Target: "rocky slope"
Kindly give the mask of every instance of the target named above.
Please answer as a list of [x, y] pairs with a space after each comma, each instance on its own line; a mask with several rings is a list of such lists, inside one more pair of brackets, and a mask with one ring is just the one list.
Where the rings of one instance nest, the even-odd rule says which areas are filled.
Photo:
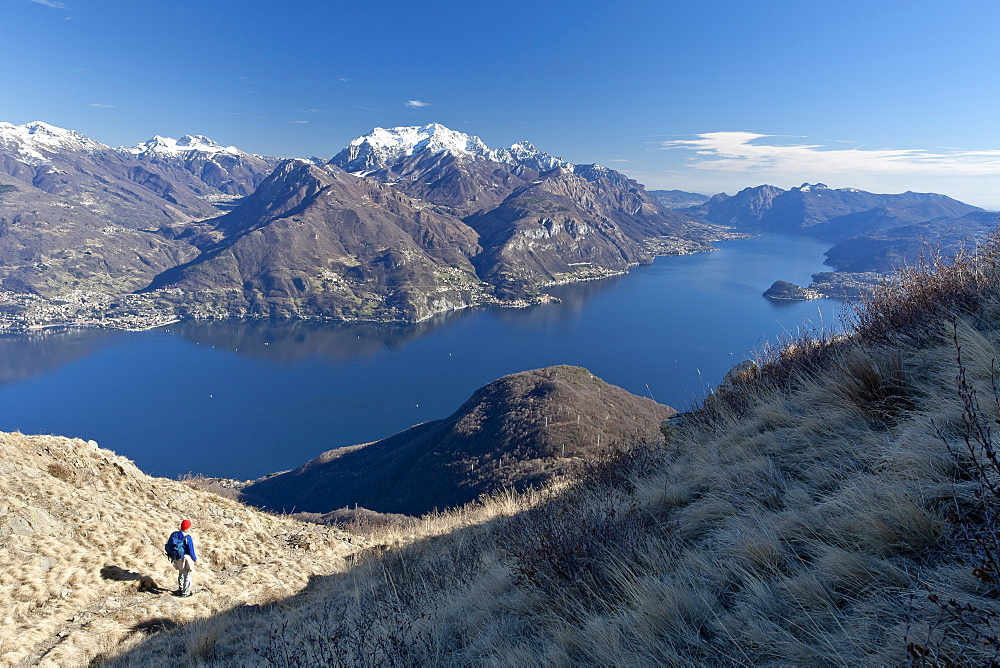
[[481, 495], [509, 488], [524, 489], [566, 472], [575, 463], [611, 446], [661, 439], [660, 422], [677, 411], [606, 383], [580, 367], [556, 366], [506, 376], [476, 391], [455, 413], [445, 419], [425, 423], [375, 443], [328, 451], [297, 469], [259, 481], [244, 490], [244, 502], [280, 512], [302, 511], [324, 513], [356, 505], [381, 512], [417, 515], [470, 502]]
[[142, 288], [160, 272], [193, 258], [198, 252], [188, 244], [164, 238], [152, 232], [110, 222], [107, 217], [71, 198], [49, 193], [31, 185], [19, 183], [0, 185], [0, 290], [57, 297], [72, 291], [127, 293]]
[[[600, 191], [589, 181], [561, 168], [545, 174], [542, 180], [518, 189], [493, 210], [468, 217], [466, 222], [479, 233], [484, 250], [474, 261], [481, 276], [505, 294], [516, 295], [548, 283], [566, 282], [581, 277], [595, 277], [624, 272], [628, 267], [652, 261], [642, 244], [642, 235], [630, 236], [612, 217], [616, 211], [602, 200]], [[669, 225], [664, 219], [660, 232], [669, 232]]]
[[[421, 127], [377, 128], [370, 134], [358, 138], [330, 161], [348, 172], [373, 178], [388, 183], [412, 196], [446, 208], [461, 217], [476, 213], [485, 214], [524, 188], [552, 178], [561, 179], [574, 175], [592, 183], [587, 202], [579, 201], [581, 223], [588, 223], [587, 214], [608, 215], [637, 240], [666, 235], [684, 235], [686, 223], [694, 222], [690, 216], [664, 208], [641, 185], [618, 172], [596, 164], [573, 164], [539, 150], [527, 141], [502, 149], [490, 149], [479, 138], [454, 131], [435, 123]], [[533, 196], [546, 197], [545, 190]]]

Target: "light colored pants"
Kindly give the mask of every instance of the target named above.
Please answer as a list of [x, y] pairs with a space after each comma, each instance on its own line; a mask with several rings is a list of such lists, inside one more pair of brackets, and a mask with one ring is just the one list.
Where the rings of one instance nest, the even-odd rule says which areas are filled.
[[173, 562], [174, 568], [178, 570], [178, 589], [181, 596], [191, 595], [192, 575], [192, 571], [195, 564], [189, 555], [185, 555], [183, 559], [177, 560]]

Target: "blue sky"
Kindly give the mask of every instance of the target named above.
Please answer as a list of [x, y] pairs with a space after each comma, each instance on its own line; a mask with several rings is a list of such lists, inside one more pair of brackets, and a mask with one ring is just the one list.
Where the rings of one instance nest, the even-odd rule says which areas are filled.
[[885, 192], [911, 190], [943, 192], [981, 206], [1000, 209], [1000, 48], [996, 47], [1000, 2], [985, 0], [808, 3], [782, 0], [720, 0], [583, 2], [351, 1], [259, 2], [255, 0], [4, 0], [0, 29], [0, 119], [18, 124], [38, 120], [77, 130], [108, 145], [131, 145], [157, 135], [202, 134], [249, 151], [273, 155], [330, 157], [352, 139], [376, 126], [419, 125], [434, 121], [480, 137], [494, 148], [527, 139], [543, 150], [575, 162], [598, 162], [619, 169], [653, 188], [675, 188], [711, 193], [766, 183], [788, 188], [806, 181]]

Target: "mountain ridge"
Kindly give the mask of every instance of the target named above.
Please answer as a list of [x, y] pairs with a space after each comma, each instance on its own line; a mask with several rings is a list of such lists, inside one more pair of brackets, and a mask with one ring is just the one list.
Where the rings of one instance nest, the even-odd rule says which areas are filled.
[[819, 295], [839, 298], [871, 291], [878, 279], [929, 256], [954, 256], [967, 246], [988, 235], [996, 223], [997, 215], [941, 194], [908, 191], [896, 194], [877, 194], [854, 188], [832, 189], [823, 184], [805, 184], [788, 190], [769, 185], [745, 188], [733, 196], [718, 194], [702, 204], [685, 210], [718, 224], [726, 224], [743, 231], [807, 235], [829, 242], [825, 263], [836, 271], [814, 274], [812, 283], [798, 294]]
[[[356, 139], [330, 161], [272, 158], [250, 154], [201, 135], [159, 136], [129, 148], [113, 149], [75, 133], [43, 124], [7, 127], [0, 149], [0, 163], [18, 188], [50, 203], [31, 224], [52, 230], [25, 268], [8, 259], [6, 287], [54, 298], [69, 287], [113, 292], [117, 285], [138, 293], [144, 312], [162, 312], [151, 324], [178, 317], [268, 317], [417, 321], [441, 312], [479, 305], [523, 305], [547, 301], [544, 286], [618, 274], [657, 255], [711, 250], [710, 241], [727, 233], [659, 205], [639, 183], [600, 165], [575, 165], [546, 154], [525, 141], [494, 151], [478, 138], [437, 125], [377, 129]], [[108, 238], [87, 253], [106, 267], [107, 280], [96, 281], [95, 262], [55, 261], [56, 249], [74, 246], [108, 213], [121, 218], [110, 227], [141, 228], [160, 255], [152, 259]], [[10, 227], [8, 257], [29, 244], [24, 225]], [[88, 211], [68, 218], [48, 197], [59, 197]], [[113, 210], [94, 189], [101, 182], [116, 202]], [[22, 196], [10, 196], [6, 208], [16, 220]], [[115, 301], [94, 295], [91, 304]], [[72, 170], [74, 179], [52, 180]], [[134, 258], [129, 265], [108, 258]], [[47, 267], [44, 277], [31, 267]]]
[[[711, 242], [761, 231], [810, 234], [839, 245], [828, 253], [828, 263], [840, 270], [887, 272], [893, 264], [915, 260], [915, 235], [942, 242], [947, 253], [956, 246], [959, 231], [975, 238], [989, 226], [982, 210], [934, 193], [876, 194], [809, 183], [787, 191], [764, 184], [733, 195], [718, 194], [698, 206], [681, 209], [675, 205], [692, 193], [654, 194], [624, 174], [596, 164], [571, 163], [543, 152], [526, 140], [495, 150], [476, 137], [435, 124], [375, 130], [357, 138], [330, 160], [286, 160], [250, 154], [201, 135], [157, 136], [130, 148], [113, 149], [73, 131], [37, 122], [20, 126], [0, 123], [0, 238], [0, 288], [15, 294], [33, 295], [38, 307], [18, 308], [0, 324], [4, 331], [59, 322], [70, 312], [45, 303], [75, 290], [89, 293], [86, 322], [122, 322], [100, 304], [122, 303], [114, 296], [128, 293], [151, 326], [178, 317], [264, 317], [415, 321], [446, 311], [481, 305], [521, 306], [546, 301], [545, 286], [620, 274], [657, 256], [712, 250]], [[297, 163], [319, 169], [311, 178], [288, 167]]]

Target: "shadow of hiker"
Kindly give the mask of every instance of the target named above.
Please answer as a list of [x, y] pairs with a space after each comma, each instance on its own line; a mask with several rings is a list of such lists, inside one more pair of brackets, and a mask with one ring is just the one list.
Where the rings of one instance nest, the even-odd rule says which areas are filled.
[[102, 567], [100, 574], [102, 578], [106, 580], [123, 581], [138, 581], [138, 592], [158, 593], [162, 593], [166, 591], [158, 585], [151, 576], [124, 569], [118, 566], [109, 564]]
[[171, 630], [177, 627], [178, 623], [172, 619], [160, 617], [147, 620], [134, 625], [130, 630], [130, 634], [141, 633], [147, 636], [162, 632]]

